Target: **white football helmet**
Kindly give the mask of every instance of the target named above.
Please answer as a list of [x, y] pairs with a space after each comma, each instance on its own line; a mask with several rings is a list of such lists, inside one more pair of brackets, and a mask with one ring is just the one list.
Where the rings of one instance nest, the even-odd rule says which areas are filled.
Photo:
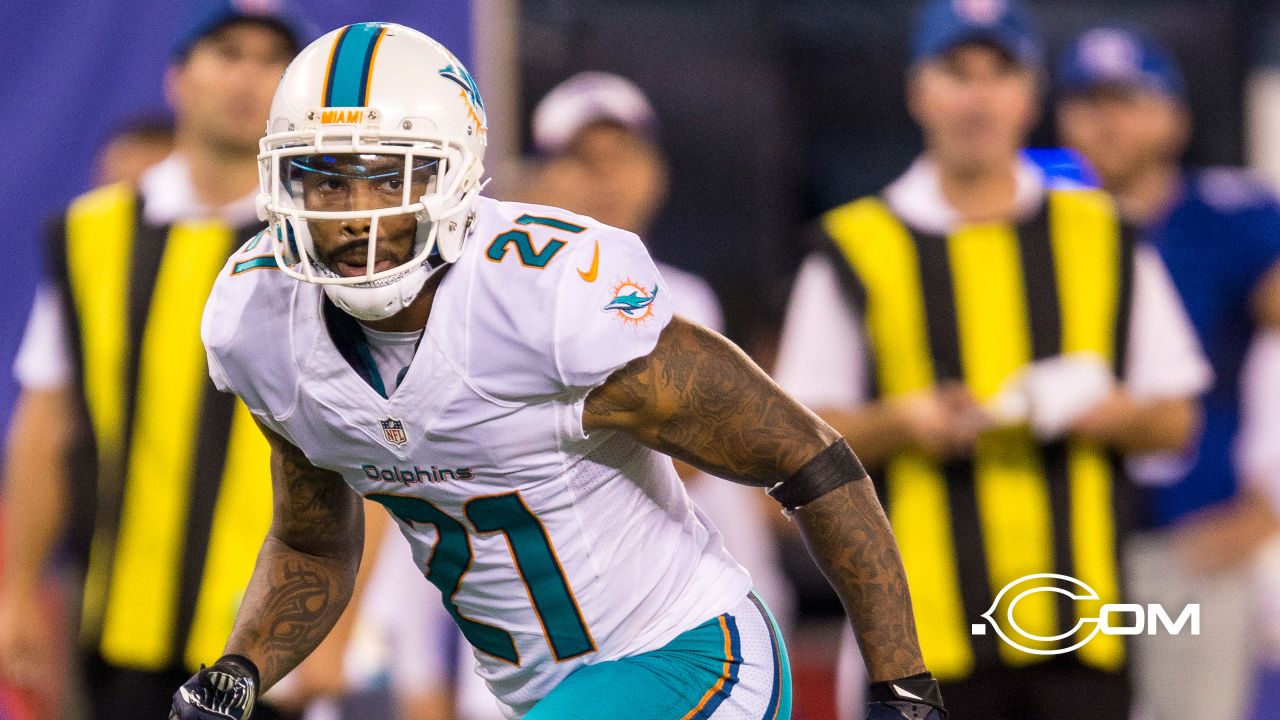
[[[459, 258], [480, 189], [487, 129], [483, 103], [473, 78], [454, 55], [430, 37], [408, 27], [387, 23], [361, 23], [334, 30], [308, 45], [287, 68], [275, 94], [266, 135], [261, 141], [259, 215], [270, 224], [278, 264], [287, 275], [320, 285], [337, 307], [362, 320], [389, 318], [412, 302], [432, 272]], [[316, 248], [308, 222], [340, 222], [361, 228], [350, 233], [362, 245], [367, 236], [367, 253], [360, 264], [329, 268]], [[411, 259], [390, 268], [377, 251], [379, 219], [412, 214], [417, 222]], [[366, 187], [375, 182], [376, 191], [356, 191], [354, 179]], [[343, 194], [332, 189], [345, 185], [354, 188]]]

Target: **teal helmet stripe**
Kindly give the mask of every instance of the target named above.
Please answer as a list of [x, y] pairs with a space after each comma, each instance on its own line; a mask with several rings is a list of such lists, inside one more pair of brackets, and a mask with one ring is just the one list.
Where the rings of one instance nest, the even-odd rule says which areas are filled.
[[382, 23], [361, 23], [345, 27], [337, 39], [326, 78], [323, 102], [324, 107], [363, 107], [367, 105], [369, 79], [378, 43], [386, 32], [386, 26]]

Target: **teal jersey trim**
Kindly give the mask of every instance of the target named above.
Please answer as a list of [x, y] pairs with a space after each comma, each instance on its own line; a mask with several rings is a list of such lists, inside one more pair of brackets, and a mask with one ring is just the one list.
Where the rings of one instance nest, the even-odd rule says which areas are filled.
[[368, 85], [375, 49], [386, 28], [382, 23], [362, 23], [348, 26], [337, 39], [325, 86], [324, 107], [363, 107], [367, 105]]
[[232, 269], [232, 275], [237, 275], [254, 269], [261, 268], [278, 269], [278, 263], [274, 255], [268, 255], [248, 259], [235, 264]]
[[377, 392], [385, 399], [390, 398], [386, 389], [379, 369], [370, 351], [367, 341], [362, 338], [355, 345], [356, 352], [366, 367], [368, 374], [370, 383], [374, 390]]

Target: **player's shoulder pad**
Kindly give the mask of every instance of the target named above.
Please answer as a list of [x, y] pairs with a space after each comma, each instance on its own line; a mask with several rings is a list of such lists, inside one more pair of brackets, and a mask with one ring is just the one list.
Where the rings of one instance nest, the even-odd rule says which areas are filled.
[[650, 352], [671, 315], [669, 293], [641, 240], [634, 234], [556, 207], [484, 201], [466, 255], [470, 265], [468, 299], [466, 347], [467, 374], [482, 390], [502, 399], [519, 399], [560, 394], [571, 388], [593, 387], [631, 359]]
[[292, 402], [291, 394], [294, 386], [294, 374], [289, 372], [262, 373], [264, 367], [286, 367], [290, 353], [288, 319], [298, 283], [279, 272], [270, 236], [264, 230], [242, 245], [229, 259], [218, 276], [205, 306], [201, 327], [201, 336], [206, 348], [211, 376], [218, 389], [239, 395], [255, 414], [266, 414], [284, 402]]
[[1224, 167], [1214, 167], [1201, 170], [1190, 177], [1194, 191], [1203, 204], [1216, 212], [1224, 214], [1235, 214], [1267, 209], [1274, 209], [1277, 203], [1274, 191], [1258, 178], [1243, 169]]

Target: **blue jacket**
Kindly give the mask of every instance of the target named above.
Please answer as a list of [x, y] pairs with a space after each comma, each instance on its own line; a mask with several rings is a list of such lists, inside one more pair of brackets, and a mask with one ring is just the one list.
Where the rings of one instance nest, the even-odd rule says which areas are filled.
[[1153, 491], [1148, 522], [1155, 527], [1167, 525], [1190, 513], [1229, 499], [1237, 491], [1238, 475], [1233, 458], [1233, 445], [1240, 426], [1240, 376], [1242, 363], [1255, 328], [1250, 302], [1252, 293], [1261, 278], [1280, 258], [1280, 204], [1269, 189], [1239, 170], [1209, 169], [1185, 174], [1181, 195], [1164, 216], [1146, 228], [1146, 236], [1165, 262], [1215, 373], [1214, 385], [1203, 397], [1204, 427], [1188, 473], [1175, 484]]

